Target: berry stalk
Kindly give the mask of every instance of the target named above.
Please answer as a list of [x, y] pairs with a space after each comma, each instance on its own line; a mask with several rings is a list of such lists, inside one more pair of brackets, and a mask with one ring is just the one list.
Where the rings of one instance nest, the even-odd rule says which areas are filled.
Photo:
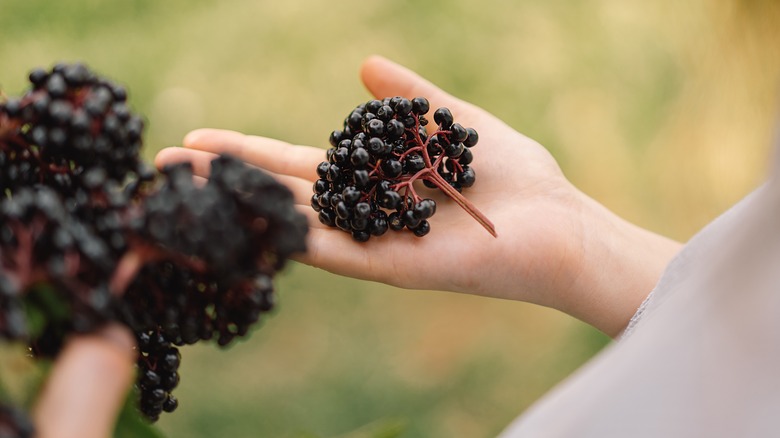
[[497, 236], [494, 224], [459, 192], [475, 184], [476, 173], [469, 165], [473, 160], [471, 148], [477, 144], [479, 134], [472, 128], [466, 128], [454, 122], [452, 114], [447, 108], [437, 108], [433, 117], [438, 127], [430, 136], [425, 128], [429, 121], [424, 117], [430, 109], [429, 101], [421, 96], [411, 100], [397, 96], [372, 100], [359, 105], [345, 118], [342, 129], [333, 131], [329, 139], [331, 146], [326, 155], [326, 160], [317, 166], [318, 180], [314, 182], [311, 204], [323, 224], [351, 233], [355, 240], [363, 242], [374, 236], [381, 236], [388, 230], [399, 231], [407, 229], [420, 238], [430, 231], [429, 218], [435, 213], [436, 203], [431, 199], [422, 199], [413, 187], [414, 181], [422, 181], [427, 187], [439, 189], [468, 213], [493, 236]]
[[[428, 150], [430, 136], [423, 144], [419, 130], [420, 125], [418, 116], [414, 115], [416, 122], [415, 139], [421, 146], [420, 148], [425, 162], [427, 171], [425, 176], [427, 180], [434, 184], [469, 214], [494, 237], [498, 237], [494, 225], [479, 209], [459, 192], [456, 190], [440, 175], [435, 170], [438, 166], [440, 160], [443, 159], [443, 155], [438, 158], [436, 165], [432, 164]], [[440, 134], [448, 134], [448, 131], [438, 131], [433, 135]]]
[[460, 193], [456, 190], [435, 171], [427, 172], [425, 179], [432, 182], [450, 198], [470, 215], [487, 231], [494, 237], [498, 237], [494, 224], [472, 203]]

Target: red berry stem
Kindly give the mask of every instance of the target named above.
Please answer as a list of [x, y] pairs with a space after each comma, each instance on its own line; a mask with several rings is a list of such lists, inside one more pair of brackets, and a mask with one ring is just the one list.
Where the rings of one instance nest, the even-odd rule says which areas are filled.
[[436, 172], [429, 172], [426, 178], [433, 183], [462, 208], [468, 213], [494, 237], [497, 237], [495, 227], [491, 221], [466, 198], [463, 196]]
[[109, 289], [114, 296], [121, 296], [136, 277], [139, 271], [146, 265], [166, 260], [175, 261], [176, 263], [191, 269], [196, 272], [202, 272], [206, 270], [206, 263], [199, 259], [185, 256], [176, 252], [167, 250], [157, 245], [153, 245], [139, 240], [137, 241], [133, 240], [128, 251], [124, 254], [118, 262], [109, 283]]
[[310, 203], [322, 224], [348, 232], [357, 242], [366, 242], [373, 236], [381, 236], [389, 230], [396, 231], [408, 230], [419, 238], [429, 234], [431, 226], [428, 220], [436, 211], [436, 201], [421, 197], [413, 183], [422, 180], [428, 188], [438, 188], [468, 213], [493, 236], [497, 235], [493, 223], [461, 194], [461, 190], [475, 185], [475, 170], [468, 166], [473, 160], [471, 149], [478, 141], [478, 131], [455, 123], [450, 109], [440, 107], [432, 115], [437, 127], [429, 137], [426, 127], [430, 104], [425, 97], [407, 98], [397, 96], [371, 100], [359, 105], [344, 119], [343, 128], [332, 131], [328, 141], [332, 147], [326, 151], [326, 161], [319, 163]]
[[419, 145], [421, 149], [426, 168], [410, 178], [409, 184], [416, 178], [421, 178], [426, 179], [434, 184], [469, 214], [494, 237], [497, 237], [494, 224], [472, 203], [446, 181], [441, 176], [436, 170], [443, 159], [443, 154], [439, 157], [436, 163], [432, 163], [428, 151], [429, 139], [434, 135], [450, 133], [448, 131], [438, 130], [423, 142], [419, 135], [419, 118], [414, 114], [416, 120], [415, 131], [415, 140]]

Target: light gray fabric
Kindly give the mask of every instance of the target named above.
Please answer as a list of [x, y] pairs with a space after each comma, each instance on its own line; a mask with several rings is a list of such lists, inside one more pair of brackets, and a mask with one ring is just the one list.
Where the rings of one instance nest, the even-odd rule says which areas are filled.
[[755, 437], [780, 436], [780, 182], [774, 177], [691, 239], [668, 267], [628, 333], [620, 341], [611, 345], [539, 401], [505, 430], [501, 437]]
[[643, 301], [640, 306], [635, 313], [631, 318], [627, 326], [624, 330], [618, 337], [619, 340], [623, 340], [629, 336], [642, 319], [650, 303], [653, 299], [655, 295], [655, 289], [653, 289], [647, 297]]

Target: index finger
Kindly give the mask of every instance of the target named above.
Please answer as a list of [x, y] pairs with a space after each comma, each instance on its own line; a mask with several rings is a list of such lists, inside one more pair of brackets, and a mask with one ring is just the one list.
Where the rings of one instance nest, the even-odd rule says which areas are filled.
[[409, 69], [378, 55], [374, 55], [367, 58], [361, 66], [360, 75], [365, 86], [375, 97], [381, 98], [399, 95], [410, 99], [418, 96], [428, 98], [432, 109], [439, 107], [447, 107], [459, 118], [464, 115], [467, 123], [473, 123], [474, 119], [481, 117], [482, 110], [477, 107], [455, 97], [451, 95]]
[[326, 159], [325, 150], [315, 147], [291, 144], [283, 141], [264, 137], [248, 135], [235, 131], [215, 129], [198, 129], [187, 134], [183, 141], [183, 145], [188, 148], [219, 154], [228, 153], [248, 163], [281, 175], [288, 175], [306, 179], [312, 181], [317, 179], [316, 169], [318, 164]]

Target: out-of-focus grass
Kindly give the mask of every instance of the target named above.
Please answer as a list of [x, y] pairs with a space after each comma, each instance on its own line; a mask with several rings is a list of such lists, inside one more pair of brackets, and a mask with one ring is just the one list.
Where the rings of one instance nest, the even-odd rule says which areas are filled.
[[[751, 12], [700, 0], [648, 3], [583, 0], [364, 2], [209, 0], [131, 0], [111, 3], [98, 0], [0, 0], [0, 86], [10, 95], [22, 93], [27, 70], [62, 60], [80, 60], [129, 87], [133, 107], [148, 118], [146, 158], [151, 159], [160, 147], [177, 144], [189, 129], [206, 126], [228, 128], [324, 147], [329, 133], [353, 106], [369, 97], [356, 77], [360, 61], [371, 53], [383, 54], [414, 69], [452, 93], [486, 108], [551, 150], [572, 182], [607, 206], [640, 225], [683, 240], [760, 182], [766, 171], [779, 61], [765, 47], [779, 43], [739, 29], [740, 23], [766, 27], [772, 17], [751, 17]], [[222, 352], [211, 346], [184, 348], [179, 411], [160, 420], [160, 427], [171, 437], [375, 437], [493, 436], [527, 406], [606, 344], [605, 336], [561, 314], [524, 304], [430, 291], [409, 291], [343, 278], [296, 264], [279, 279], [280, 307], [250, 339]]]

